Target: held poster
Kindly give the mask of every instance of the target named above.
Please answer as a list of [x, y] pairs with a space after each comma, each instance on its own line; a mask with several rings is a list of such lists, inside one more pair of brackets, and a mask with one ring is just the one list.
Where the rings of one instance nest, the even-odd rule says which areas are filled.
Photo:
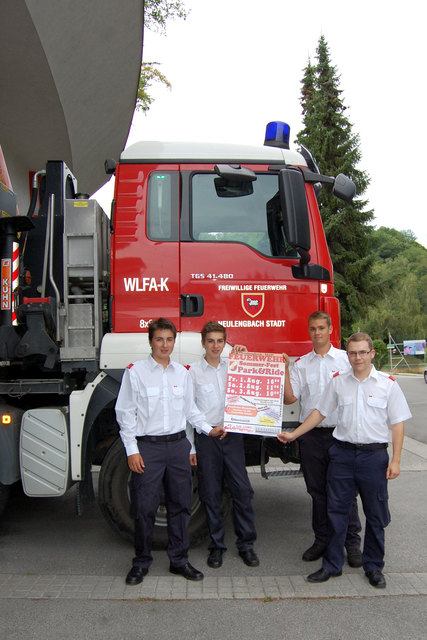
[[231, 353], [229, 358], [224, 419], [224, 429], [229, 432], [267, 436], [275, 436], [282, 431], [282, 422], [285, 366], [282, 354], [256, 353]]

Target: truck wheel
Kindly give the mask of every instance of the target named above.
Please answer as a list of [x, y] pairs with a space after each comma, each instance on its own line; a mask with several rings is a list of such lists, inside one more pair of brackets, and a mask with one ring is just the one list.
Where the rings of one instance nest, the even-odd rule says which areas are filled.
[[10, 492], [10, 486], [8, 485], [4, 485], [0, 483], [0, 516], [6, 506]]
[[[130, 514], [130, 498], [128, 485], [130, 476], [125, 449], [119, 437], [109, 449], [102, 463], [99, 479], [98, 492], [99, 505], [104, 516], [111, 526], [124, 537], [133, 541], [134, 529], [134, 521]], [[189, 528], [190, 542], [192, 546], [199, 544], [204, 540], [208, 533], [204, 508], [199, 499], [197, 487], [197, 474], [193, 469], [193, 476], [191, 510], [191, 518]], [[168, 538], [167, 531], [167, 511], [162, 498], [156, 517], [153, 541], [153, 549], [163, 549], [167, 547]], [[223, 505], [223, 511], [227, 511], [229, 500], [228, 492], [224, 492]]]

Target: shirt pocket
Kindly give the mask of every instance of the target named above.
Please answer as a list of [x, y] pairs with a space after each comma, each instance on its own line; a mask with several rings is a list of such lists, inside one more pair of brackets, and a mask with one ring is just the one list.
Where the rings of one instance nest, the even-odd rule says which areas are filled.
[[184, 387], [180, 386], [176, 386], [172, 387], [172, 406], [175, 411], [183, 411], [184, 405]]
[[206, 384], [201, 384], [197, 385], [196, 393], [197, 391], [196, 404], [201, 408], [202, 412], [208, 410], [216, 406], [218, 402], [217, 395], [214, 385], [211, 382]]
[[372, 422], [380, 424], [384, 422], [387, 418], [387, 398], [379, 396], [367, 396], [366, 400], [368, 407], [369, 415]]
[[317, 374], [312, 374], [308, 376], [307, 377], [306, 382], [306, 386], [310, 395], [310, 396], [314, 396], [319, 391], [320, 381], [320, 376]]
[[159, 387], [147, 387], [146, 390], [146, 395], [149, 413], [150, 416], [154, 411], [158, 403], [160, 395], [160, 391]]
[[341, 396], [338, 400], [338, 421], [347, 427], [351, 422], [352, 418], [353, 400], [351, 396]]
[[382, 409], [382, 410], [386, 409], [387, 405], [387, 401], [386, 397], [370, 396], [368, 396], [367, 400], [367, 404], [371, 407], [375, 409]]

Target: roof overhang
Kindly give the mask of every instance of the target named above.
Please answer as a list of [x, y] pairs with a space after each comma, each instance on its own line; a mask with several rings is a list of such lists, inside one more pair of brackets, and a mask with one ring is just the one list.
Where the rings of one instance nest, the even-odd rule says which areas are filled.
[[0, 141], [13, 185], [23, 183], [22, 177], [30, 172], [43, 169], [48, 160], [64, 160], [77, 178], [80, 191], [93, 193], [107, 181], [103, 164], [106, 157], [118, 157], [125, 145], [134, 112], [141, 60], [143, 31], [143, 0], [16, 0], [2, 0], [0, 4], [1, 46], [0, 97]]

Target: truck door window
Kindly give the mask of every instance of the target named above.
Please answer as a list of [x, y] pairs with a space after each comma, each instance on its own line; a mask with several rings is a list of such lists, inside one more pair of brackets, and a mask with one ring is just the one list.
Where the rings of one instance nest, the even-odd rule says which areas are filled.
[[178, 172], [154, 172], [150, 174], [148, 186], [147, 209], [147, 235], [152, 240], [166, 241], [178, 239]]
[[278, 180], [277, 175], [267, 174], [257, 174], [257, 180], [251, 183], [253, 187], [253, 193], [235, 197], [219, 197], [215, 185], [216, 174], [201, 173], [192, 175], [191, 215], [192, 236], [195, 241], [206, 242], [237, 242], [246, 244], [262, 254], [273, 257], [296, 257], [297, 253], [288, 244], [284, 235], [278, 190]]

